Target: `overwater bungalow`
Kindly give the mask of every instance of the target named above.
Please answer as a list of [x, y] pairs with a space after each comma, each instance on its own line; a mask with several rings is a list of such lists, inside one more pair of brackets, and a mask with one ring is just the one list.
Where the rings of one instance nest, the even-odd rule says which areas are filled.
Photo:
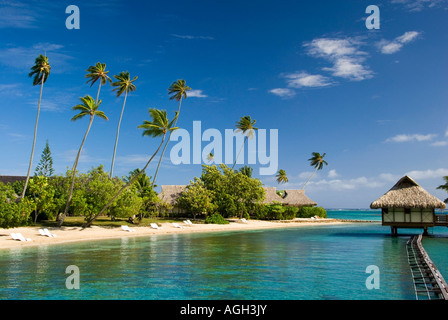
[[392, 235], [397, 235], [397, 228], [423, 228], [426, 235], [427, 233], [427, 228], [437, 226], [448, 226], [447, 215], [435, 215], [435, 209], [446, 209], [446, 204], [442, 201], [429, 193], [418, 184], [418, 183], [408, 176], [403, 176], [388, 192], [370, 204], [371, 209], [382, 209], [382, 225], [391, 227], [391, 231]]

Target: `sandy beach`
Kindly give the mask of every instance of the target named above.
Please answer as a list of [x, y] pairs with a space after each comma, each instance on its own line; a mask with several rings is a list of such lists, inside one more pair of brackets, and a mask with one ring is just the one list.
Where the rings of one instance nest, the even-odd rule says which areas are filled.
[[[25, 227], [5, 229], [0, 229], [0, 250], [17, 247], [34, 246], [65, 243], [81, 241], [89, 241], [127, 237], [132, 237], [147, 236], [157, 234], [191, 233], [206, 232], [213, 232], [262, 229], [275, 228], [284, 228], [325, 224], [334, 224], [351, 223], [332, 219], [322, 219], [316, 220], [296, 218], [292, 221], [285, 222], [271, 221], [249, 220], [245, 223], [238, 220], [235, 220], [226, 225], [209, 224], [197, 223], [189, 226], [183, 223], [179, 223], [181, 228], [176, 227], [171, 223], [160, 223], [161, 229], [154, 229], [150, 227], [129, 226], [134, 232], [125, 231], [120, 227], [101, 227], [95, 226], [85, 229], [77, 227], [48, 228], [51, 233], [55, 235], [54, 237], [43, 236], [39, 232], [39, 228], [35, 227]], [[20, 233], [26, 238], [32, 239], [30, 241], [23, 241], [15, 240], [11, 237], [11, 233]]]

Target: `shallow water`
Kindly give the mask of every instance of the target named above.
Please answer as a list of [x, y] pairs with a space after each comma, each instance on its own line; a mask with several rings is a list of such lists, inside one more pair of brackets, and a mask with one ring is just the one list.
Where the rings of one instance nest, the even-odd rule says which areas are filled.
[[[125, 238], [84, 243], [43, 246], [36, 248], [9, 249], [0, 251], [0, 299], [172, 299], [249, 299], [284, 300], [305, 299], [309, 300], [332, 299], [414, 299], [413, 285], [407, 261], [405, 245], [409, 236], [390, 237], [389, 229], [378, 224], [360, 224], [328, 226], [322, 225], [317, 226], [255, 231], [237, 231], [221, 233], [162, 235], [138, 238]], [[80, 290], [66, 289], [66, 268], [70, 265], [78, 266], [80, 273]], [[366, 289], [366, 268], [370, 265], [378, 266], [380, 273], [379, 279], [380, 289]]]

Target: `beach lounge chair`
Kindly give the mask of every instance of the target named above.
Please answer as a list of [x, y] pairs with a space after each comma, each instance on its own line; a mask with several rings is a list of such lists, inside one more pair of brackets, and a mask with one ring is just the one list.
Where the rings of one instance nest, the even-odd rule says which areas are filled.
[[184, 227], [179, 225], [178, 223], [172, 223], [172, 225], [176, 228], [184, 228]]
[[244, 223], [248, 223], [248, 221], [244, 218], [239, 219]]
[[22, 241], [33, 241], [29, 238], [25, 238], [21, 233], [10, 233], [11, 237], [15, 240]]
[[123, 231], [131, 232], [135, 232], [137, 230], [133, 229], [129, 228], [130, 227], [126, 225], [122, 225], [121, 227]]
[[49, 237], [56, 237], [56, 235], [51, 233], [48, 229], [44, 228], [46, 229], [43, 229], [44, 234]]
[[156, 223], [150, 223], [151, 228], [156, 229], [160, 229], [163, 227], [159, 227]]
[[184, 220], [186, 221], [183, 221], [186, 225], [191, 226], [194, 224], [189, 220]]

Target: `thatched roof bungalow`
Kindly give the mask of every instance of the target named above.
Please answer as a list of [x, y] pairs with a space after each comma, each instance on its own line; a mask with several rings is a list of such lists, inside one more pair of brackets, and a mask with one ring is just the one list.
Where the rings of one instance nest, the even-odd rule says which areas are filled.
[[[429, 193], [418, 184], [418, 183], [408, 176], [403, 176], [388, 192], [370, 204], [371, 209], [382, 209], [382, 225], [390, 226], [393, 234], [397, 234], [397, 228], [424, 228], [426, 233], [428, 227], [432, 227], [436, 225], [440, 225], [439, 217], [435, 215], [435, 208], [446, 209], [446, 204], [442, 201]], [[445, 221], [446, 224], [446, 216]]]
[[308, 206], [315, 206], [318, 204], [312, 200], [305, 195], [305, 190], [290, 189], [286, 189], [288, 190], [285, 190], [285, 195], [282, 200], [283, 200], [283, 204], [289, 206], [301, 207]]

